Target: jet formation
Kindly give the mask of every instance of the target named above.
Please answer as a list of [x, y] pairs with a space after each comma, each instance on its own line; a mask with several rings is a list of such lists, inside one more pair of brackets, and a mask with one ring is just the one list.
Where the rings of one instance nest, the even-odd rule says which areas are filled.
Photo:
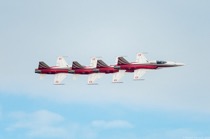
[[48, 74], [54, 74], [55, 76], [54, 81], [54, 85], [63, 85], [62, 82], [67, 76], [69, 74], [73, 74], [73, 79], [75, 79], [80, 75], [88, 75], [88, 82], [87, 80], [88, 85], [93, 85], [97, 84], [95, 81], [100, 78], [105, 74], [113, 74], [112, 84], [113, 83], [122, 83], [121, 79], [125, 74], [126, 73], [134, 73], [133, 79], [136, 80], [141, 80], [143, 75], [148, 71], [150, 70], [154, 70], [162, 68], [175, 67], [181, 66], [185, 65], [182, 63], [178, 63], [170, 61], [166, 61], [154, 60], [151, 61], [147, 60], [143, 53], [137, 53], [135, 62], [128, 62], [123, 56], [119, 57], [116, 58], [116, 60], [115, 65], [108, 65], [101, 59], [96, 57], [92, 57], [89, 66], [84, 66], [79, 63], [80, 62], [74, 61], [72, 62], [72, 66], [68, 65], [68, 64], [62, 55], [57, 58], [56, 66], [48, 66], [45, 62], [41, 61], [40, 61], [37, 69], [35, 69], [35, 73], [39, 73], [41, 78]]

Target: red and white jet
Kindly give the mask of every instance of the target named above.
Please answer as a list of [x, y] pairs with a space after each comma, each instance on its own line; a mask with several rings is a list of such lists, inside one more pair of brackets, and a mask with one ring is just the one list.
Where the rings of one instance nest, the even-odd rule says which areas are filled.
[[129, 62], [123, 57], [117, 57], [116, 60], [116, 66], [115, 64], [114, 68], [119, 70], [122, 71], [115, 74], [117, 75], [113, 78], [112, 82], [115, 83], [119, 83], [121, 78], [122, 78], [126, 71], [127, 72], [134, 72], [134, 76], [133, 79], [136, 80], [140, 80], [143, 75], [149, 70], [153, 70], [163, 68], [174, 67], [181, 66], [185, 65], [183, 63], [179, 63], [168, 61], [160, 61], [156, 60], [150, 61], [147, 60], [143, 53], [138, 53], [136, 56], [136, 62]]
[[101, 75], [103, 74], [99, 73], [99, 69], [97, 69], [97, 59], [96, 57], [92, 57], [91, 59], [90, 66], [83, 66], [76, 61], [73, 61], [71, 69], [68, 72], [68, 73], [73, 74], [74, 74], [73, 77], [73, 79], [75, 79], [80, 75], [89, 75], [88, 78], [88, 82], [87, 80], [88, 85], [92, 85], [96, 84], [95, 81], [95, 80], [100, 78], [103, 76]]
[[121, 79], [123, 76], [125, 71], [124, 70], [120, 70], [113, 65], [108, 66], [105, 62], [100, 59], [98, 61], [97, 59], [97, 64], [96, 68], [99, 69], [99, 73], [106, 74], [113, 74], [113, 83], [116, 78], [118, 79]]
[[35, 73], [36, 73], [40, 74], [40, 78], [42, 78], [47, 74], [55, 74], [54, 83], [56, 85], [61, 85], [62, 80], [66, 78], [68, 74], [69, 68], [70, 68], [66, 62], [63, 57], [58, 57], [57, 59], [56, 66], [51, 66], [53, 67], [48, 66], [47, 64], [42, 61], [40, 61], [37, 69], [35, 69]]

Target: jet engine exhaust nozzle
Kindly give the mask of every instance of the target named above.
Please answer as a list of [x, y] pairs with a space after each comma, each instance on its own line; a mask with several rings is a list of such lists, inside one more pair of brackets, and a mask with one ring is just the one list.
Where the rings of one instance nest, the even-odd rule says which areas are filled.
[[99, 69], [93, 69], [93, 73], [94, 72], [98, 73], [99, 71]]
[[71, 74], [75, 73], [75, 70], [68, 70], [68, 73], [73, 73]]
[[41, 70], [35, 69], [35, 73], [41, 73]]
[[114, 66], [114, 69], [121, 69], [121, 67], [119, 66]]

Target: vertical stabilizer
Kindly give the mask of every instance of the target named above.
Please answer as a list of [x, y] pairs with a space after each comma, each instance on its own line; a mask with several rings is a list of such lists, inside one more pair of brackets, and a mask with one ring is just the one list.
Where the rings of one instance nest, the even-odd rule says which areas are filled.
[[105, 63], [105, 62], [101, 60], [97, 60], [97, 67], [95, 68], [104, 68], [109, 66]]
[[119, 65], [125, 65], [130, 63], [123, 57], [117, 57], [116, 60], [116, 64]]
[[40, 61], [39, 64], [38, 69], [46, 69], [50, 67], [45, 63], [42, 61]]
[[73, 61], [72, 65], [72, 69], [83, 69], [85, 67], [83, 66], [76, 61]]

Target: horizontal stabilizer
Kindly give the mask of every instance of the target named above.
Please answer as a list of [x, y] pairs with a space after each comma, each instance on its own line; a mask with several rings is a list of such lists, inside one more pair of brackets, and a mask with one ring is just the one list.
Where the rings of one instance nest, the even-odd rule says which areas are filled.
[[123, 57], [117, 57], [117, 65], [125, 65], [130, 63]]
[[101, 68], [108, 67], [108, 65], [104, 62], [101, 60], [97, 60], [97, 68]]
[[85, 68], [83, 66], [76, 61], [73, 61], [72, 65], [72, 69], [80, 69]]
[[45, 63], [42, 61], [40, 61], [39, 64], [38, 68], [41, 69], [46, 69], [50, 67]]

